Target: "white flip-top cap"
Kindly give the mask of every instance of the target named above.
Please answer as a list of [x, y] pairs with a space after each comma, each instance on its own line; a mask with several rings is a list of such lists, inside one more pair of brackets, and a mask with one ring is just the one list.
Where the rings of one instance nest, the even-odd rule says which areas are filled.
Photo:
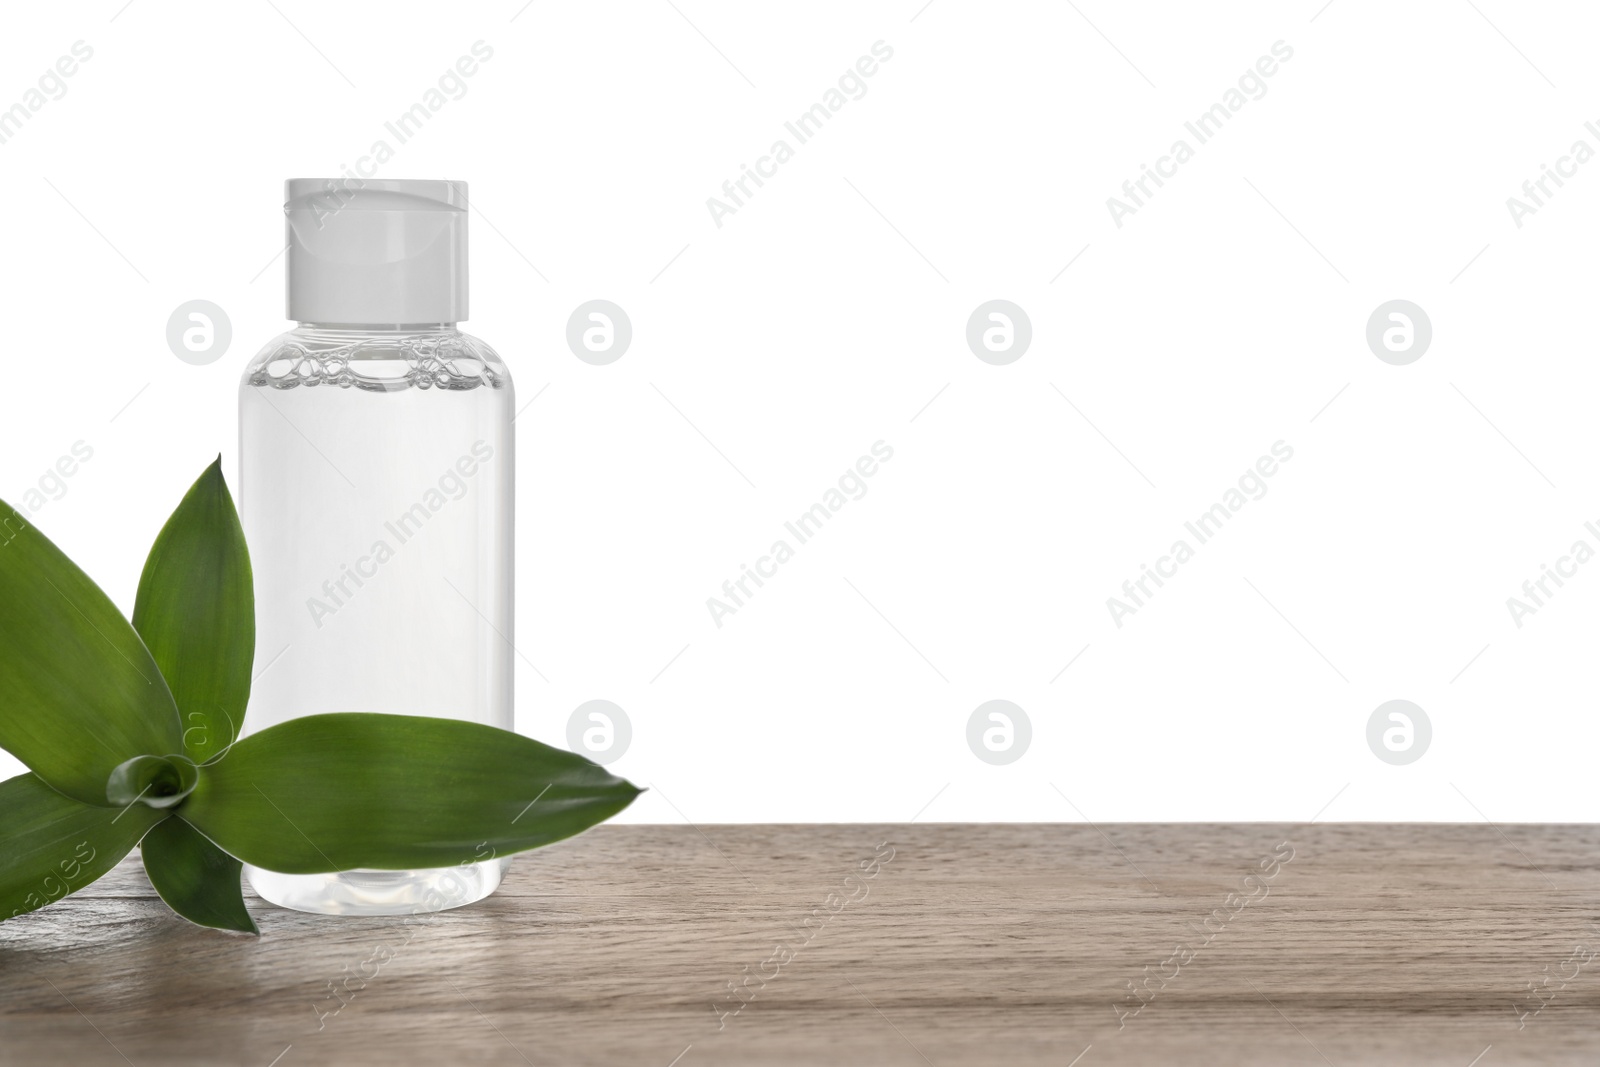
[[384, 325], [454, 323], [468, 318], [467, 183], [438, 180], [378, 179], [292, 179], [286, 182], [287, 310], [289, 319], [304, 323]]

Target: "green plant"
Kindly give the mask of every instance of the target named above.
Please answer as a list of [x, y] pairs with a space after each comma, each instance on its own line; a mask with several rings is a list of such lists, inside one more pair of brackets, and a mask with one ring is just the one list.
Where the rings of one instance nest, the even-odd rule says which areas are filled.
[[371, 713], [308, 715], [238, 739], [249, 692], [255, 641], [253, 585], [247, 547], [218, 458], [197, 480], [157, 537], [142, 573], [131, 625], [93, 581], [20, 514], [0, 501], [0, 582], [0, 744], [30, 769], [0, 784], [0, 920], [33, 910], [99, 879], [138, 843], [151, 883], [173, 911], [202, 926], [258, 933], [242, 901], [241, 863], [287, 873], [442, 867], [534, 848], [577, 834], [626, 808], [640, 790], [582, 757], [494, 727], [448, 719]]

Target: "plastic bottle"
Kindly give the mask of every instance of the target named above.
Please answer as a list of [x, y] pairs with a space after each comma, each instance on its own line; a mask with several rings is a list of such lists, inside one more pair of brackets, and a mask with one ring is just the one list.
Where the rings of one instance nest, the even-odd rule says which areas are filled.
[[[465, 182], [297, 179], [286, 182], [288, 317], [300, 325], [269, 342], [247, 367], [240, 389], [241, 512], [254, 570], [257, 622], [255, 676], [245, 733], [300, 716], [336, 712], [381, 712], [458, 718], [513, 729], [513, 389], [504, 364], [490, 347], [456, 328], [467, 316], [467, 203]], [[462, 906], [495, 891], [504, 862], [488, 856], [456, 869], [289, 875], [246, 866], [248, 881], [263, 898], [290, 909], [329, 914], [406, 914]]]

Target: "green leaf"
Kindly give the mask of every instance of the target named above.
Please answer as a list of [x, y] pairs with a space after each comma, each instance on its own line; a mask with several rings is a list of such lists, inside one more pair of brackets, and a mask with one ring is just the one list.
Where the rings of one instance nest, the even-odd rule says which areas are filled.
[[26, 773], [0, 783], [0, 920], [32, 911], [92, 883], [118, 863], [153, 824], [167, 818], [167, 814], [141, 804], [122, 809], [85, 804], [53, 790], [35, 774]]
[[373, 713], [344, 713], [299, 717], [239, 740], [221, 759], [202, 769], [199, 784], [180, 808], [181, 816], [228, 852], [250, 864], [282, 873], [310, 874], [360, 868], [397, 869], [443, 867], [542, 846], [580, 832], [628, 807], [640, 790], [586, 759], [499, 728], [455, 720]]
[[106, 783], [113, 769], [133, 756], [164, 755], [181, 751], [181, 732], [177, 711], [165, 680], [139, 636], [100, 588], [20, 513], [0, 502], [0, 743], [56, 790], [88, 803], [106, 805]]
[[141, 853], [146, 872], [161, 898], [178, 914], [201, 926], [255, 934], [260, 933], [244, 905], [241, 884], [242, 862], [224, 852], [181, 818], [170, 818], [153, 828], [141, 841]]
[[221, 753], [237, 736], [249, 696], [255, 641], [253, 584], [249, 557], [238, 515], [222, 473], [220, 456], [192, 486], [153, 544], [140, 579], [132, 622], [165, 677], [181, 715], [183, 748], [197, 764]]

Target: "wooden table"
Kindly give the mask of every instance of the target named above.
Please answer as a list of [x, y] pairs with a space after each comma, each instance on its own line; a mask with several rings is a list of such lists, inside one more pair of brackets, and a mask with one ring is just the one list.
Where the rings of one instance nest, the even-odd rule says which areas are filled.
[[1600, 826], [1361, 824], [911, 825], [609, 826], [517, 861], [499, 894], [474, 907], [419, 920], [308, 917], [249, 900], [264, 935], [257, 939], [197, 929], [169, 914], [131, 859], [98, 884], [45, 910], [0, 925], [0, 1062], [7, 1064], [241, 1064], [259, 1067], [338, 1063], [711, 1065], [715, 1064], [1077, 1064], [1442, 1064], [1457, 1067], [1600, 1061]]

